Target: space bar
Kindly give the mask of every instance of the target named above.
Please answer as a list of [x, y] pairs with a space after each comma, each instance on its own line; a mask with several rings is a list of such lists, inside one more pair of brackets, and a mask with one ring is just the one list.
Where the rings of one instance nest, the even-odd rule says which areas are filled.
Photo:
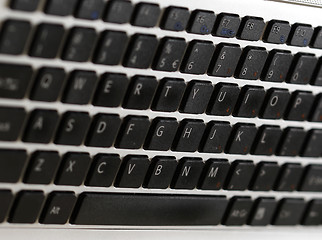
[[227, 205], [227, 198], [220, 196], [177, 195], [135, 194], [91, 193], [81, 193], [79, 199], [70, 222], [73, 224], [84, 225], [109, 225], [142, 226], [175, 226], [198, 225], [216, 225], [220, 223]]

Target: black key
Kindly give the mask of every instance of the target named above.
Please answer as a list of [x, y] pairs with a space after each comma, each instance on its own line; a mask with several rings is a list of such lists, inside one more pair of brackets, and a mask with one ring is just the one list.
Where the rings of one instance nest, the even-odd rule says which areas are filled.
[[280, 142], [279, 145], [280, 146], [277, 152], [277, 155], [284, 156], [297, 156], [302, 148], [305, 139], [306, 133], [302, 128], [294, 128], [290, 127], [285, 129]]
[[100, 113], [95, 116], [92, 123], [87, 135], [85, 145], [89, 146], [98, 147], [111, 147], [113, 144], [119, 129], [120, 128], [121, 120], [118, 115], [112, 114], [102, 114]]
[[144, 186], [145, 188], [156, 189], [165, 189], [169, 187], [175, 171], [177, 166], [177, 162], [175, 158], [171, 157], [158, 156], [153, 158], [145, 180]]
[[75, 14], [76, 17], [78, 18], [92, 20], [96, 20], [100, 18], [103, 10], [104, 10], [104, 6], [105, 2], [102, 0], [81, 0], [83, 1], [79, 2], [78, 8]]
[[249, 219], [248, 224], [252, 226], [265, 226], [270, 224], [277, 204], [274, 198], [264, 197], [266, 198], [258, 198], [255, 202]]
[[153, 101], [151, 109], [155, 111], [173, 112], [177, 110], [178, 108], [184, 93], [186, 86], [186, 85], [183, 79], [171, 78], [164, 78], [159, 81], [159, 85]]
[[128, 41], [128, 38], [125, 32], [116, 31], [112, 31], [106, 30], [101, 35], [94, 53], [93, 60], [93, 62], [97, 64], [110, 65], [118, 65], [120, 62], [123, 55], [125, 51], [126, 45]]
[[149, 167], [150, 162], [147, 156], [133, 155], [128, 155], [123, 159], [122, 164], [114, 184], [116, 187], [127, 188], [138, 188], [142, 186], [147, 171]]
[[3, 141], [16, 141], [20, 134], [24, 121], [26, 114], [25, 110], [22, 108], [18, 108], [0, 107], [0, 140]]
[[322, 221], [322, 200], [320, 199], [314, 199], [310, 201], [307, 208], [306, 208], [304, 216], [301, 223], [302, 225], [309, 226], [320, 225]]
[[286, 42], [288, 38], [289, 34], [291, 30], [291, 27], [289, 23], [290, 22], [278, 20], [272, 20], [268, 22], [264, 35], [263, 40], [266, 42], [277, 44], [282, 44]]
[[207, 70], [214, 52], [214, 46], [212, 42], [205, 41], [201, 41], [193, 40], [189, 45], [186, 51], [183, 61], [181, 65], [180, 71], [184, 73], [195, 74], [204, 74]]
[[59, 126], [58, 131], [56, 134], [55, 141], [53, 141], [57, 144], [70, 145], [81, 145], [82, 143], [90, 123], [90, 118], [87, 112], [66, 112], [63, 116]]
[[313, 31], [314, 31], [311, 25], [307, 24], [295, 23], [297, 24], [293, 24], [291, 30], [288, 40], [288, 44], [295, 46], [304, 47], [308, 46], [310, 42], [313, 35]]
[[215, 89], [210, 100], [208, 107], [207, 114], [213, 115], [228, 116], [233, 112], [236, 103], [240, 92], [238, 85], [232, 84], [218, 83], [215, 87]]
[[30, 94], [30, 99], [32, 100], [50, 102], [55, 102], [60, 94], [63, 84], [66, 75], [64, 69], [61, 68], [43, 67], [38, 72], [34, 83]]
[[254, 142], [252, 153], [255, 155], [265, 155], [269, 156], [275, 154], [276, 150], [277, 147], [282, 134], [282, 131], [279, 126], [272, 126], [264, 125], [259, 128], [259, 130], [257, 136]]
[[208, 123], [201, 143], [199, 149], [200, 152], [215, 153], [222, 153], [225, 149], [231, 130], [232, 129], [229, 123], [230, 122], [220, 122], [212, 121]]
[[314, 32], [310, 46], [314, 48], [322, 49], [322, 27], [320, 26], [321, 27], [316, 27], [314, 31]]
[[213, 86], [211, 82], [209, 81], [203, 81], [193, 80], [189, 82], [189, 83], [184, 94], [183, 98], [181, 102], [180, 111], [186, 113], [200, 114], [205, 112], [207, 106], [213, 91]]
[[251, 41], [257, 41], [261, 38], [265, 25], [263, 18], [257, 17], [247, 16], [242, 19], [241, 25], [239, 29], [238, 37], [241, 39]]
[[27, 65], [23, 65], [7, 64], [2, 63], [1, 65], [0, 63], [0, 98], [23, 99], [30, 83], [31, 78], [32, 74], [32, 69], [31, 67]]
[[31, 25], [30, 23], [26, 21], [16, 20], [6, 20], [2, 25], [2, 29], [0, 35], [0, 53], [17, 55], [22, 54], [25, 47], [25, 45], [28, 39], [29, 33], [31, 29]]
[[292, 95], [291, 99], [288, 105], [288, 109], [286, 113], [284, 118], [288, 120], [299, 121], [306, 121], [309, 116], [310, 111], [312, 106], [314, 102], [314, 97], [312, 93], [310, 92], [299, 91], [295, 91]]
[[6, 218], [13, 200], [13, 195], [10, 190], [0, 190], [0, 203], [1, 201], [0, 210], [0, 223], [2, 223]]
[[124, 58], [123, 59], [123, 66], [133, 68], [147, 69], [151, 64], [157, 48], [158, 42], [158, 41], [155, 35], [151, 35], [135, 34], [131, 39]]
[[49, 184], [52, 182], [58, 168], [58, 166], [60, 162], [60, 157], [57, 151], [37, 151], [32, 154], [32, 155], [27, 168], [23, 181], [24, 183], [35, 184]]
[[43, 143], [47, 143], [51, 142], [53, 136], [57, 126], [59, 117], [57, 111], [55, 110], [45, 110], [35, 109], [31, 114], [24, 132], [23, 139], [24, 142]]
[[275, 184], [275, 189], [273, 190], [280, 191], [286, 191], [290, 192], [295, 190], [297, 189], [301, 179], [301, 177], [303, 170], [302, 166], [299, 164], [291, 163], [287, 163], [283, 165], [278, 177], [277, 181]]
[[319, 94], [319, 95], [315, 97], [315, 100], [313, 104], [311, 113], [309, 119], [310, 121], [315, 122], [322, 122], [322, 94]]
[[57, 185], [61, 185], [80, 186], [83, 182], [88, 170], [91, 160], [91, 159], [88, 153], [82, 153], [70, 152], [65, 154], [57, 174], [55, 180], [55, 184]]
[[19, 192], [15, 200], [10, 213], [8, 221], [11, 223], [35, 223], [41, 210], [45, 197], [43, 192], [41, 191], [22, 191], [20, 192]]
[[264, 101], [260, 115], [261, 118], [268, 119], [281, 119], [284, 115], [284, 113], [287, 107], [290, 97], [291, 97], [289, 91], [286, 89], [282, 89], [272, 88], [267, 91], [266, 97]]
[[205, 125], [203, 121], [199, 120], [196, 120], [184, 119], [180, 124], [173, 143], [172, 148], [175, 151], [189, 152], [193, 152], [197, 151], [199, 145], [205, 129]]
[[118, 155], [114, 154], [99, 154], [94, 157], [93, 162], [90, 169], [86, 179], [85, 184], [87, 186], [108, 187], [110, 187], [115, 179], [116, 175], [121, 163], [121, 161]]
[[295, 55], [294, 60], [291, 66], [291, 69], [288, 74], [288, 79], [286, 80], [290, 83], [297, 84], [308, 84], [312, 78], [313, 72], [317, 63], [317, 59], [314, 54], [300, 53], [299, 53]]
[[187, 31], [191, 33], [199, 34], [206, 35], [204, 34], [209, 34], [211, 33], [214, 26], [215, 21], [216, 17], [214, 13], [215, 12], [210, 11], [200, 10], [194, 10], [191, 15], [188, 26]]
[[236, 44], [231, 44], [221, 43], [216, 46], [216, 47], [212, 61], [208, 70], [208, 74], [213, 76], [224, 77], [231, 77], [234, 73], [238, 63], [240, 57], [242, 52], [240, 46]]
[[94, 29], [92, 28], [75, 27], [71, 29], [69, 33], [63, 50], [62, 57], [63, 60], [81, 62], [87, 62], [92, 52], [96, 38], [96, 33]]
[[278, 175], [279, 171], [279, 167], [277, 163], [275, 162], [260, 162], [257, 166], [252, 180], [249, 189], [253, 190], [254, 191], [269, 191], [273, 189], [275, 181]]
[[265, 48], [259, 47], [253, 47], [247, 46], [243, 51], [242, 55], [240, 59], [239, 65], [236, 70], [235, 77], [242, 79], [255, 80], [259, 78], [260, 78], [261, 73], [265, 63], [268, 54]]
[[314, 72], [311, 80], [311, 84], [313, 85], [322, 86], [322, 58], [319, 58], [319, 60], [316, 66], [316, 68]]
[[154, 27], [157, 23], [158, 22], [161, 11], [161, 10], [158, 4], [142, 3], [138, 3], [136, 6], [132, 17], [131, 24], [135, 26], [146, 27]]
[[115, 146], [118, 148], [133, 149], [137, 149], [141, 148], [142, 145], [148, 132], [148, 131], [150, 124], [148, 117], [142, 116], [128, 116], [124, 118], [121, 128], [119, 132]]
[[130, 20], [132, 14], [133, 8], [133, 7], [130, 1], [122, 0], [111, 0], [113, 1], [109, 1], [107, 7], [103, 20], [107, 22], [117, 23], [119, 24], [128, 23]]
[[140, 194], [83, 193], [80, 197], [78, 203], [79, 208], [75, 213], [71, 221], [73, 224], [92, 225], [115, 225], [119, 226], [123, 225], [132, 226], [176, 226], [199, 225], [215, 225], [219, 224], [226, 208], [227, 204], [226, 198], [221, 196], [176, 195], [150, 194], [146, 195]]
[[67, 0], [69, 1], [63, 0], [48, 0], [46, 3], [44, 11], [47, 14], [53, 15], [64, 16], [72, 15], [74, 12], [77, 2], [77, 0]]
[[198, 187], [199, 188], [203, 190], [218, 190], [222, 188], [230, 167], [230, 165], [227, 160], [223, 159], [209, 159], [207, 161], [200, 179], [201, 180]]
[[144, 148], [149, 150], [153, 150], [166, 151], [170, 149], [178, 127], [178, 123], [176, 119], [174, 118], [155, 118], [153, 121], [148, 134], [147, 138], [145, 142]]
[[177, 71], [181, 63], [186, 47], [186, 43], [184, 39], [180, 38], [172, 38], [166, 37], [161, 40], [161, 41], [156, 55], [153, 64], [152, 68], [155, 70], [166, 71], [172, 72]]
[[160, 27], [165, 30], [176, 31], [181, 31], [185, 30], [188, 23], [189, 18], [190, 14], [188, 8], [174, 7], [171, 6], [166, 9], [163, 15], [161, 22]]
[[263, 87], [253, 86], [251, 86], [247, 85], [242, 88], [239, 98], [235, 107], [234, 115], [240, 117], [253, 118], [258, 116], [265, 97], [265, 91]]
[[313, 129], [311, 130], [310, 130], [304, 142], [305, 143], [302, 150], [301, 156], [306, 157], [320, 157], [322, 153], [321, 145], [322, 139], [322, 130], [320, 129]]
[[226, 152], [230, 153], [231, 154], [241, 154], [245, 155], [249, 153], [257, 132], [256, 126], [252, 124], [243, 124], [239, 123], [234, 126], [231, 136], [230, 134], [230, 142], [228, 145]]
[[95, 88], [97, 84], [97, 77], [95, 72], [93, 71], [88, 71], [76, 70], [71, 73], [71, 74], [67, 82], [62, 99], [62, 102], [66, 103], [83, 105], [88, 104], [93, 94]]
[[182, 158], [179, 162], [177, 169], [172, 182], [171, 184], [171, 188], [176, 189], [190, 189], [190, 190], [194, 189], [197, 185], [204, 166], [204, 164], [201, 158]]
[[76, 202], [76, 197], [74, 193], [72, 192], [51, 192], [45, 204], [44, 208], [40, 217], [39, 222], [43, 224], [65, 224], [68, 220], [72, 212], [74, 206]]
[[280, 201], [277, 208], [274, 219], [272, 224], [274, 225], [278, 225], [287, 226], [296, 225], [300, 223], [300, 221], [305, 209], [305, 203], [304, 199], [300, 198], [299, 199], [291, 198], [285, 198]]
[[302, 182], [299, 189], [300, 191], [317, 192], [321, 192], [322, 190], [322, 180], [321, 182], [322, 167], [321, 165], [313, 164], [311, 164], [306, 167], [302, 181]]
[[64, 28], [62, 25], [54, 24], [49, 24], [43, 23], [38, 26], [33, 39], [31, 47], [29, 50], [29, 55], [35, 57], [43, 58], [47, 58], [51, 59], [56, 57], [60, 48], [64, 33]]
[[17, 10], [29, 12], [33, 12], [34, 11], [38, 8], [39, 0], [11, 0], [10, 3], [10, 8]]
[[102, 75], [102, 76], [99, 84], [94, 95], [93, 105], [97, 106], [110, 107], [118, 107], [123, 99], [125, 95], [129, 81], [125, 74], [111, 73], [106, 73]]
[[275, 50], [270, 51], [263, 71], [261, 76], [261, 80], [265, 81], [276, 82], [282, 82], [286, 80], [287, 74], [291, 65], [293, 57], [293, 56], [290, 51], [281, 50], [277, 50], [273, 49]]
[[251, 161], [243, 161], [237, 160], [232, 163], [232, 164], [231, 168], [227, 177], [224, 188], [227, 190], [245, 190], [247, 189], [249, 185], [255, 169], [255, 164]]
[[220, 13], [217, 17], [217, 19], [214, 27], [213, 34], [217, 36], [231, 38], [236, 36], [240, 24], [240, 20], [239, 15], [235, 14], [224, 13]]
[[27, 154], [25, 150], [17, 149], [13, 150], [5, 149], [0, 149], [0, 182], [15, 183], [19, 180], [27, 160]]
[[157, 87], [158, 82], [154, 76], [143, 76], [137, 75], [132, 78], [129, 86], [127, 92], [125, 99], [124, 97], [123, 106], [124, 108], [135, 109], [143, 110], [149, 108], [151, 104], [152, 100], [153, 97]]
[[233, 226], [240, 226], [246, 224], [247, 219], [250, 214], [251, 208], [253, 203], [250, 197], [235, 197], [231, 199], [226, 212], [223, 222], [224, 225]]

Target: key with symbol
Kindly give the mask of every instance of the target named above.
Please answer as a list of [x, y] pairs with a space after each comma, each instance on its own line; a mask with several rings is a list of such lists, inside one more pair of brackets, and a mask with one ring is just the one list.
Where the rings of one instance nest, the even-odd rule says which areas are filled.
[[320, 199], [313, 199], [308, 203], [308, 207], [306, 208], [304, 216], [301, 224], [305, 225], [306, 226], [320, 225], [322, 220], [322, 200]]
[[187, 26], [190, 14], [188, 9], [187, 8], [175, 7], [168, 7], [165, 11], [161, 21], [161, 28], [165, 30], [176, 31], [183, 31], [186, 27]]
[[294, 84], [308, 84], [312, 78], [313, 72], [318, 61], [314, 54], [302, 53], [297, 53], [294, 57], [294, 59], [287, 77], [287, 82]]
[[276, 214], [273, 221], [273, 225], [281, 225], [286, 226], [295, 225], [299, 224], [302, 216], [305, 209], [305, 204], [304, 199], [300, 198], [295, 199], [291, 198], [285, 198], [280, 201], [278, 206], [277, 209]]
[[223, 223], [224, 225], [233, 226], [240, 226], [246, 224], [247, 219], [250, 213], [251, 208], [253, 203], [250, 197], [234, 197], [230, 202], [227, 209], [225, 219], [224, 217]]
[[157, 51], [152, 68], [155, 70], [165, 71], [174, 72], [172, 71], [177, 71], [180, 65], [187, 45], [184, 39], [182, 38], [172, 38], [166, 37], [161, 40], [160, 45]]
[[6, 21], [2, 23], [2, 28], [0, 36], [0, 53], [17, 55], [22, 53], [24, 49], [31, 29], [31, 25], [30, 23], [26, 21], [14, 20], [6, 20]]
[[261, 80], [265, 81], [276, 82], [281, 82], [285, 81], [288, 72], [292, 62], [293, 56], [290, 51], [282, 50], [277, 50], [273, 49], [275, 50], [270, 51], [264, 68], [261, 76]]
[[265, 226], [270, 224], [277, 204], [274, 198], [266, 197], [262, 198], [258, 198], [255, 202], [251, 212], [252, 212], [248, 222], [249, 225], [254, 226]]
[[247, 161], [237, 160], [232, 163], [232, 164], [231, 168], [226, 180], [225, 184], [224, 189], [229, 190], [246, 190], [248, 187], [254, 171], [255, 170], [255, 166], [253, 162], [251, 161]]
[[275, 162], [260, 162], [257, 166], [255, 172], [250, 188], [251, 190], [256, 191], [267, 191], [271, 190], [276, 179], [279, 171], [279, 167], [277, 163]]

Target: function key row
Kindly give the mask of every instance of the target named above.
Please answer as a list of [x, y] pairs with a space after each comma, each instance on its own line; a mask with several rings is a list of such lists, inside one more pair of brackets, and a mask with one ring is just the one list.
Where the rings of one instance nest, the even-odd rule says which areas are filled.
[[64, 69], [55, 67], [42, 67], [35, 75], [31, 66], [0, 63], [0, 98], [23, 99], [27, 93], [27, 89], [32, 89], [28, 94], [30, 99], [37, 101], [54, 102], [58, 100], [64, 103], [84, 105], [90, 103], [96, 106], [113, 108], [121, 106], [126, 109], [146, 110], [150, 108], [154, 111], [173, 112], [178, 110], [183, 113], [196, 114], [201, 114], [205, 112], [209, 115], [224, 116], [232, 115], [236, 117], [250, 118], [259, 117], [265, 119], [282, 119], [294, 121], [303, 121], [322, 122], [322, 94], [315, 96], [309, 91], [296, 91], [291, 93], [286, 89], [272, 88], [266, 91], [263, 87], [247, 85], [241, 88], [237, 84], [219, 83], [214, 86], [210, 81], [192, 80], [186, 84], [183, 79], [171, 78], [164, 78], [159, 81], [152, 76], [135, 75], [130, 81], [125, 74], [115, 73], [104, 73], [99, 79], [94, 71], [76, 70], [67, 75]]
[[[19, 223], [64, 224], [68, 222], [77, 225], [128, 225], [153, 226], [172, 226], [201, 225], [214, 226], [220, 224], [231, 226], [239, 226], [247, 224], [253, 226], [265, 226], [270, 224], [280, 226], [288, 226], [300, 224], [307, 226], [320, 225], [322, 218], [322, 199], [314, 199], [307, 201], [301, 198], [285, 198], [278, 201], [271, 197], [261, 197], [254, 200], [247, 196], [234, 197], [229, 200], [223, 196], [162, 195], [152, 194], [146, 195], [140, 194], [84, 192], [77, 196], [72, 191], [54, 191], [45, 196], [44, 192], [37, 190], [22, 190], [14, 196], [10, 190], [0, 189], [0, 222]], [[137, 211], [145, 213], [137, 215]], [[133, 208], [137, 209], [134, 213]]]
[[[206, 74], [218, 77], [234, 77], [240, 79], [269, 81], [270, 82], [284, 82], [295, 84], [303, 84], [322, 85], [322, 59], [317, 59], [314, 54], [298, 53], [293, 56], [290, 51], [274, 49], [268, 53], [265, 48], [248, 46], [242, 50], [239, 45], [222, 43], [215, 47], [212, 42], [195, 40], [187, 44], [184, 39], [165, 37], [159, 41], [154, 35], [136, 34], [129, 39], [125, 32], [111, 31], [107, 30], [103, 32], [97, 40], [97, 35], [94, 29], [90, 28], [74, 27], [69, 32], [61, 54], [62, 59], [68, 61], [85, 62], [91, 60], [94, 64], [117, 65], [122, 61], [124, 67], [146, 69], [150, 67], [155, 70], [172, 72], [179, 70], [183, 73], [196, 74]], [[62, 25], [42, 23], [38, 26], [36, 30], [28, 52], [30, 56], [51, 59], [56, 57], [64, 39], [65, 30]], [[18, 20], [6, 20], [3, 25], [0, 37], [0, 52], [7, 54], [21, 54], [24, 50], [31, 28], [30, 22]]]
[[21, 138], [23, 142], [40, 143], [46, 144], [52, 142], [59, 145], [71, 145], [78, 146], [83, 144], [90, 147], [113, 147], [124, 149], [138, 149], [142, 147], [147, 150], [167, 151], [192, 152], [196, 151], [210, 153], [246, 154], [261, 155], [295, 156], [299, 155], [303, 157], [320, 157], [322, 153], [320, 145], [322, 138], [322, 129], [312, 129], [307, 132], [303, 128], [289, 127], [282, 130], [279, 126], [264, 125], [258, 128], [254, 124], [238, 123], [232, 126], [227, 122], [212, 121], [206, 124], [202, 120], [186, 119], [179, 122], [174, 118], [156, 118], [151, 121], [145, 116], [128, 116], [121, 120], [117, 114], [96, 114], [92, 120], [87, 112], [66, 112], [61, 116], [54, 110], [37, 109], [32, 111], [27, 119], [26, 114], [23, 108], [0, 107], [0, 141], [15, 141], [20, 138], [20, 133], [23, 132]]
[[[158, 4], [142, 2], [134, 6], [130, 1], [118, 0], [108, 1], [106, 8], [103, 0], [88, 0], [82, 1], [72, 0], [68, 1], [54, 0], [48, 0], [45, 5], [44, 12], [51, 15], [64, 16], [73, 15], [77, 18], [91, 20], [96, 20], [101, 18], [106, 22], [110, 22], [119, 24], [130, 23], [134, 26], [145, 27], [155, 27], [160, 21], [160, 28], [165, 30], [176, 31], [186, 31], [190, 33], [199, 34], [212, 34], [216, 36], [228, 38], [236, 37], [243, 40], [254, 41], [262, 40], [269, 43], [280, 44], [286, 43], [293, 46], [318, 48], [322, 48], [322, 29], [320, 26], [313, 29], [311, 25], [307, 24], [296, 23], [291, 26], [288, 21], [272, 20], [265, 24], [263, 17], [246, 16], [241, 19], [238, 14], [226, 13], [216, 14], [212, 11], [196, 9], [190, 13], [188, 9], [183, 7], [173, 6], [167, 7], [161, 18], [161, 10]], [[39, 0], [12, 0], [10, 5], [12, 9], [30, 12], [35, 11], [38, 7]]]
[[322, 165], [311, 164], [304, 167], [298, 163], [287, 163], [280, 165], [276, 162], [260, 162], [255, 165], [251, 160], [236, 160], [230, 163], [225, 159], [219, 159], [211, 158], [204, 162], [201, 158], [193, 157], [184, 157], [179, 160], [171, 156], [157, 156], [151, 159], [144, 155], [127, 155], [122, 159], [116, 154], [97, 154], [92, 159], [88, 153], [82, 152], [69, 152], [61, 156], [55, 151], [35, 151], [29, 158], [24, 150], [16, 149], [17, 150], [0, 149], [0, 183], [16, 183], [22, 178], [23, 183], [30, 184], [41, 184], [46, 185], [50, 184], [72, 186], [78, 186], [82, 185], [94, 187], [107, 187], [114, 186], [118, 188], [131, 188], [164, 189], [183, 189], [192, 190], [196, 188], [202, 190], [218, 190], [223, 189], [233, 191], [268, 191], [291, 192], [295, 191], [308, 192], [322, 192]]

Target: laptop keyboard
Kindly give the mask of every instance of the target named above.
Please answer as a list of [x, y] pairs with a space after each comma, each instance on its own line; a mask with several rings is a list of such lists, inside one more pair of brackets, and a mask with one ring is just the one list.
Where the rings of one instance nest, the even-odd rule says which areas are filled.
[[[240, 16], [234, 13], [214, 12], [204, 9], [189, 9], [183, 6], [160, 6], [156, 3], [115, 0], [86, 0], [82, 1], [70, 0], [13, 0], [4, 8], [14, 16], [2, 19], [0, 38], [0, 161], [0, 222], [31, 224], [109, 225], [124, 226], [204, 226], [225, 225], [229, 226], [304, 225], [322, 225], [322, 166], [321, 162], [322, 148], [322, 57], [322, 27], [303, 23], [290, 23], [284, 20], [264, 19], [259, 16]], [[30, 18], [37, 13], [43, 20], [37, 23]], [[101, 25], [101, 30], [89, 26], [97, 23]], [[147, 32], [152, 28], [163, 36]], [[65, 18], [74, 24], [64, 24]], [[67, 67], [71, 62], [75, 68]], [[36, 68], [32, 61], [38, 61]]]

